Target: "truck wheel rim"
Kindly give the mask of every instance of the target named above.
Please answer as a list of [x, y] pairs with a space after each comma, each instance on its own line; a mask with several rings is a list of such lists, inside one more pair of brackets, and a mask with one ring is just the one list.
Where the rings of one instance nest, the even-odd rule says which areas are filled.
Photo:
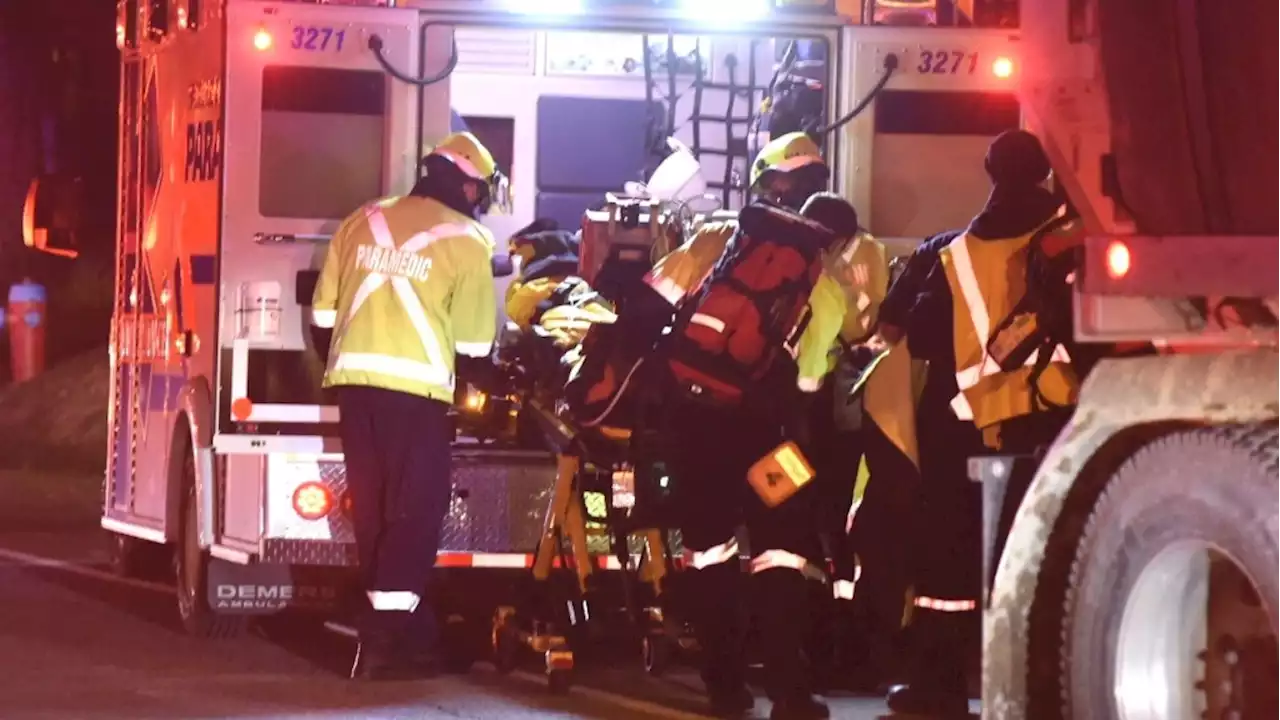
[[[1206, 649], [1211, 645], [1208, 635], [1209, 571], [1211, 557], [1222, 559], [1222, 555], [1204, 541], [1190, 540], [1173, 544], [1156, 555], [1139, 574], [1125, 602], [1116, 643], [1113, 695], [1120, 720], [1158, 720], [1175, 717], [1201, 717], [1207, 706], [1204, 686]], [[1242, 580], [1246, 575], [1233, 563]]]

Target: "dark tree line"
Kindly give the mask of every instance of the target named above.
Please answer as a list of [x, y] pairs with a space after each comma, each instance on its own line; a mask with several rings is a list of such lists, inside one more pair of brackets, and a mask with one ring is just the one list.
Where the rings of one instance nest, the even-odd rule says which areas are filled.
[[[102, 309], [109, 308], [115, 204], [118, 55], [115, 45], [115, 3], [98, 0], [47, 0], [41, 3], [0, 2], [0, 305], [4, 304], [9, 285], [27, 275], [45, 284], [50, 290], [50, 359], [100, 343], [107, 337]], [[22, 242], [22, 208], [30, 181], [43, 171], [65, 173], [81, 178], [84, 186], [82, 257], [72, 262], [29, 252]]]

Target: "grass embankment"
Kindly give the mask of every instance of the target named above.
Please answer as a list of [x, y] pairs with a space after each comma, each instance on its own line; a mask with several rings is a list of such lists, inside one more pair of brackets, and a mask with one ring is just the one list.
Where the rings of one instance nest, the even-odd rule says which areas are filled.
[[103, 472], [106, 460], [109, 377], [107, 349], [100, 348], [63, 362], [30, 382], [0, 386], [0, 503], [0, 527], [52, 514], [67, 520], [95, 517], [100, 510]]

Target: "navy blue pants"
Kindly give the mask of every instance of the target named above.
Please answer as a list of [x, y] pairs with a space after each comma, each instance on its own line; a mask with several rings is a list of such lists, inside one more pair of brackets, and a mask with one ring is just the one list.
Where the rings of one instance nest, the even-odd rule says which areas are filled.
[[418, 650], [431, 651], [437, 639], [434, 612], [425, 599], [428, 580], [435, 563], [443, 518], [451, 497], [451, 447], [453, 428], [446, 403], [414, 395], [372, 387], [345, 386], [338, 389], [342, 437], [362, 584], [370, 603], [358, 622], [362, 641], [380, 638], [411, 642]]
[[[809, 486], [776, 508], [768, 509], [746, 480], [749, 467], [773, 449], [783, 438], [781, 423], [730, 410], [674, 401], [667, 407], [667, 466], [671, 474], [683, 547], [701, 553], [734, 538], [738, 527], [744, 524], [751, 553], [758, 556], [766, 550], [781, 550], [820, 564], [823, 557], [813, 490]], [[808, 697], [809, 683], [802, 650], [809, 626], [809, 584], [801, 573], [789, 568], [768, 569], [751, 575], [749, 586], [735, 554], [690, 574], [685, 590], [689, 593], [688, 613], [703, 651], [702, 678], [712, 696], [731, 696], [746, 683], [745, 644], [749, 610], [754, 610], [766, 670], [768, 695], [776, 700]], [[744, 594], [751, 597], [750, 607], [741, 607]]]

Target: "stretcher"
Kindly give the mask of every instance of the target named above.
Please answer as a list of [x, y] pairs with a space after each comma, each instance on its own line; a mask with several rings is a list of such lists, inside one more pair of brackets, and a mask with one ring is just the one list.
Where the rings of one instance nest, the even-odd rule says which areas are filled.
[[[553, 692], [569, 688], [578, 657], [615, 648], [638, 648], [648, 672], [660, 673], [676, 654], [697, 650], [690, 631], [668, 603], [668, 583], [681, 567], [678, 534], [663, 515], [669, 485], [662, 468], [659, 438], [645, 401], [628, 396], [628, 410], [609, 413], [610, 420], [594, 424], [581, 422], [565, 410], [564, 390], [588, 327], [615, 321], [614, 304], [598, 297], [584, 279], [553, 277], [536, 300], [541, 309], [533, 321], [508, 302], [509, 314], [528, 322], [508, 324], [496, 359], [507, 382], [506, 399], [525, 425], [533, 424], [556, 460], [534, 552], [521, 559], [530, 581], [516, 603], [497, 607], [492, 616], [492, 657], [499, 672], [510, 672], [529, 652], [540, 659]], [[628, 280], [643, 273], [620, 265], [626, 263], [648, 267], [653, 253], [619, 254], [616, 248], [645, 247], [661, 229], [630, 209], [635, 207], [611, 197], [604, 226], [615, 238], [620, 224], [650, 237], [630, 244], [616, 242], [603, 258], [587, 251], [600, 275]], [[637, 376], [629, 386], [635, 388], [646, 384]]]
[[521, 606], [499, 606], [493, 617], [493, 658], [499, 672], [515, 668], [522, 652], [531, 651], [542, 658], [550, 687], [555, 691], [569, 687], [576, 655], [605, 641], [625, 647], [638, 636], [648, 669], [659, 670], [670, 655], [668, 637], [678, 644], [688, 634], [682, 626], [669, 623], [661, 607], [667, 581], [678, 567], [678, 539], [652, 511], [661, 507], [667, 490], [657, 439], [641, 422], [628, 427], [581, 427], [556, 409], [563, 376], [558, 364], [547, 364], [549, 338], [530, 332], [513, 346], [504, 347], [502, 361], [511, 374], [524, 378], [515, 393], [521, 413], [530, 414], [553, 448], [556, 466], [535, 551], [523, 559], [533, 584]]

